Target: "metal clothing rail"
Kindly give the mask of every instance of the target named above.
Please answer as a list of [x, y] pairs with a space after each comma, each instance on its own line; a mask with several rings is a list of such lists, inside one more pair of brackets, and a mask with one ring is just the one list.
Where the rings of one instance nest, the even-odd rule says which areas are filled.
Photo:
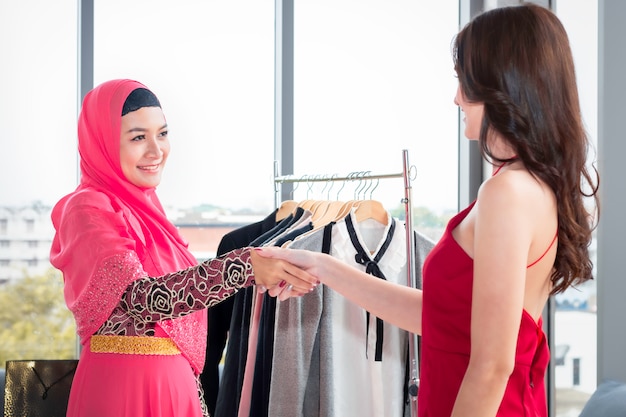
[[388, 174], [378, 174], [376, 175], [368, 173], [371, 171], [356, 171], [346, 176], [323, 176], [319, 175], [309, 176], [305, 176], [298, 178], [292, 175], [280, 176], [276, 176], [274, 179], [275, 182], [280, 183], [313, 182], [343, 181], [346, 181], [380, 179], [395, 178], [402, 178], [404, 173]]
[[[274, 186], [276, 206], [279, 207], [279, 186], [283, 183], [303, 183], [322, 182], [375, 180], [395, 178], [403, 178], [404, 184], [404, 197], [402, 201], [405, 208], [405, 222], [407, 266], [407, 285], [418, 289], [415, 270], [415, 238], [413, 230], [412, 201], [412, 190], [408, 150], [402, 150], [403, 168], [402, 173], [380, 174], [372, 174], [368, 171], [353, 172], [345, 176], [324, 176], [320, 175], [296, 177], [292, 175], [281, 176], [278, 172], [278, 163], [275, 161], [274, 172]], [[417, 416], [417, 394], [419, 383], [419, 351], [418, 338], [417, 334], [409, 333], [409, 373], [408, 388], [411, 412], [411, 416]]]

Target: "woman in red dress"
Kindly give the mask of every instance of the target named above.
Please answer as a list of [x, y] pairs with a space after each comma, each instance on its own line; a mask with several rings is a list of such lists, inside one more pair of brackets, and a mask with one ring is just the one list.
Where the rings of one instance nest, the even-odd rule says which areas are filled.
[[428, 256], [423, 269], [423, 290], [404, 287], [371, 277], [322, 254], [271, 248], [263, 248], [263, 255], [285, 259], [309, 271], [324, 283], [379, 317], [411, 332], [422, 335], [421, 367], [417, 414], [422, 417], [490, 417], [547, 416], [544, 376], [549, 360], [549, 352], [542, 326], [542, 313], [549, 297], [592, 278], [592, 266], [588, 251], [594, 223], [584, 204], [586, 196], [597, 199], [597, 171], [589, 172], [586, 165], [589, 142], [581, 118], [573, 60], [566, 33], [560, 21], [550, 10], [532, 4], [493, 9], [476, 17], [457, 36], [454, 42], [454, 60], [459, 86], [454, 102], [465, 114], [465, 137], [477, 141], [483, 155], [493, 166], [493, 175], [482, 183], [475, 201], [451, 220], [442, 238]]

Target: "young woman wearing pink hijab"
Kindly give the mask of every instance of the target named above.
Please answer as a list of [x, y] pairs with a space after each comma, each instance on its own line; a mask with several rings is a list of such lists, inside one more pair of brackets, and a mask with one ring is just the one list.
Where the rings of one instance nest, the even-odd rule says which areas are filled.
[[131, 80], [112, 80], [99, 85], [86, 95], [78, 121], [78, 146], [80, 157], [81, 181], [76, 190], [61, 199], [53, 209], [52, 218], [56, 232], [51, 251], [51, 263], [64, 274], [66, 306], [74, 313], [82, 348], [69, 400], [67, 416], [162, 416], [207, 416], [198, 377], [204, 363], [207, 323], [205, 309], [236, 293], [240, 288], [256, 285], [274, 295], [286, 287], [295, 295], [305, 294], [313, 288], [317, 279], [285, 262], [262, 258], [249, 248], [238, 249], [218, 258], [198, 264], [175, 227], [167, 218], [155, 192], [170, 150], [167, 124], [158, 99], [141, 83]]

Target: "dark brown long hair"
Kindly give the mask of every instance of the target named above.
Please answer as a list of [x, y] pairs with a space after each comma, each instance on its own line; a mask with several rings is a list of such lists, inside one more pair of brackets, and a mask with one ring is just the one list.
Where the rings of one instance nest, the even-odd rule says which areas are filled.
[[587, 169], [586, 161], [590, 145], [582, 121], [573, 59], [566, 32], [560, 21], [550, 10], [534, 4], [526, 3], [521, 5], [494, 9], [477, 16], [456, 36], [453, 45], [454, 61], [462, 92], [467, 101], [484, 103], [484, 113], [479, 140], [481, 151], [484, 157], [495, 162], [505, 162], [493, 155], [489, 147], [488, 132], [495, 131], [513, 148], [517, 157], [533, 175], [548, 184], [555, 193], [558, 207], [558, 248], [552, 276], [553, 294], [564, 291], [570, 286], [592, 279], [592, 265], [588, 249], [596, 223], [585, 207], [585, 197], [592, 197], [597, 210], [598, 171]]

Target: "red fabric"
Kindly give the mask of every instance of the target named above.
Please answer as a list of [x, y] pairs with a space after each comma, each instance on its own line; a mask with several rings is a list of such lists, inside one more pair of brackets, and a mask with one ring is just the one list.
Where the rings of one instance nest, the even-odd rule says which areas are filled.
[[[420, 384], [418, 396], [418, 416], [423, 417], [449, 417], [469, 362], [470, 348], [470, 326], [473, 274], [473, 261], [454, 240], [451, 232], [465, 217], [474, 205], [470, 206], [451, 220], [443, 236], [425, 261], [423, 272], [423, 288], [422, 345], [420, 367]], [[547, 400], [544, 379], [549, 360], [548, 346], [540, 322], [536, 323], [525, 310], [520, 315], [520, 326], [516, 350], [514, 371], [509, 379], [497, 417], [547, 417]]]
[[[94, 315], [87, 320], [77, 316], [77, 323], [92, 323], [78, 328], [82, 343], [101, 326], [118, 302], [125, 287], [140, 275], [135, 271], [121, 271], [115, 282], [107, 282], [106, 290], [97, 295], [101, 306], [99, 312], [74, 309], [84, 298], [95, 297], [93, 290], [104, 283], [90, 281], [103, 275], [97, 269], [113, 257], [125, 255], [130, 251], [136, 252], [146, 275], [154, 277], [184, 269], [197, 263], [175, 226], [168, 220], [154, 188], [142, 189], [126, 180], [120, 165], [121, 112], [125, 99], [134, 89], [147, 87], [137, 81], [122, 79], [105, 82], [86, 94], [78, 122], [78, 148], [80, 155], [81, 182], [76, 190], [61, 199], [53, 209], [52, 220], [57, 232], [54, 238], [51, 251], [51, 263], [64, 273], [66, 303], [75, 315]], [[162, 329], [177, 345], [198, 374], [203, 368], [204, 356], [189, 352], [204, 352], [206, 341], [206, 312], [200, 311], [178, 319], [159, 323]]]

